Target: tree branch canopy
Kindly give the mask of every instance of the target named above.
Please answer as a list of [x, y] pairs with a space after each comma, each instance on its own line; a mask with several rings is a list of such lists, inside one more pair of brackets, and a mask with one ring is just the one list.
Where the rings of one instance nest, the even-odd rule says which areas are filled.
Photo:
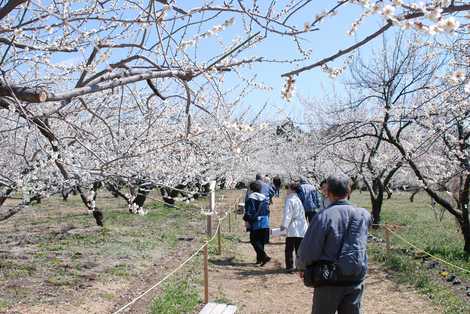
[[[287, 77], [300, 74], [301, 73], [323, 65], [334, 60], [359, 48], [386, 32], [389, 28], [393, 26], [393, 21], [388, 20], [386, 24], [376, 31], [355, 44], [348, 47], [348, 48], [339, 50], [338, 52], [328, 57], [324, 58], [313, 64], [305, 66], [295, 70], [282, 74], [281, 77]], [[470, 9], [470, 4], [465, 4], [461, 5], [452, 5], [442, 10], [442, 13], [451, 13], [469, 11]], [[397, 19], [401, 21], [409, 20], [424, 16], [424, 13], [420, 12], [413, 13], [407, 14]]]
[[0, 83], [0, 96], [14, 97], [22, 101], [34, 103], [38, 103], [45, 102], [48, 98], [48, 91], [41, 87], [28, 87], [10, 86], [6, 86]]
[[33, 103], [39, 103], [53, 101], [59, 101], [72, 99], [72, 98], [106, 90], [133, 83], [158, 78], [165, 78], [172, 77], [179, 78], [186, 81], [191, 79], [193, 75], [191, 71], [183, 71], [168, 70], [164, 71], [154, 71], [138, 73], [127, 71], [121, 75], [121, 77], [109, 81], [76, 88], [65, 92], [56, 93], [48, 91], [41, 87], [36, 88], [0, 85], [0, 96], [14, 97], [22, 101]]
[[23, 3], [27, 2], [27, 0], [10, 0], [4, 7], [0, 8], [0, 20], [7, 16], [7, 15], [17, 7]]

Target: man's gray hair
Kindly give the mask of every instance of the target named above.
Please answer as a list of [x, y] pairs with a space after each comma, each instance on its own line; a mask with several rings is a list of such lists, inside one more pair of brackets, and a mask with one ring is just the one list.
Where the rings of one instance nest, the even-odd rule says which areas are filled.
[[326, 180], [328, 191], [335, 196], [340, 197], [347, 197], [350, 192], [350, 181], [349, 177], [344, 175], [338, 174], [334, 175], [330, 175]]

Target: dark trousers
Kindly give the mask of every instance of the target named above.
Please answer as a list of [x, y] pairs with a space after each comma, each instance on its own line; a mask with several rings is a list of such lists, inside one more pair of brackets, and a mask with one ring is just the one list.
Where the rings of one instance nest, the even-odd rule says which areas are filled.
[[293, 269], [294, 267], [293, 253], [297, 254], [298, 250], [298, 249], [303, 238], [297, 237], [287, 237], [286, 240], [285, 251], [285, 255], [286, 269]]
[[262, 262], [266, 260], [267, 256], [264, 249], [265, 244], [268, 243], [269, 239], [269, 229], [267, 228], [265, 229], [251, 230], [250, 233], [250, 242], [252, 245], [256, 253], [256, 256], [257, 262]]
[[312, 210], [313, 211], [305, 211], [305, 216], [307, 220], [308, 224], [310, 224], [313, 219], [313, 218], [316, 214], [316, 212]]
[[338, 287], [328, 286], [315, 288], [314, 291], [312, 311], [312, 314], [335, 314], [336, 312], [339, 314], [360, 314], [361, 304], [364, 288], [364, 284], [363, 283], [354, 286]]

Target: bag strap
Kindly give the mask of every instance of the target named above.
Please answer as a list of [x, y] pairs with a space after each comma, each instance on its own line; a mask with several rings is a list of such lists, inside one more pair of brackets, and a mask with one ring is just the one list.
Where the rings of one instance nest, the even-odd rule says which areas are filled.
[[[338, 261], [341, 254], [342, 253], [345, 240], [349, 233], [350, 228], [352, 223], [352, 219], [350, 214], [349, 220], [345, 233], [343, 235], [341, 242], [340, 248], [337, 255], [336, 259], [336, 263]], [[356, 208], [352, 207], [354, 211], [354, 209]]]

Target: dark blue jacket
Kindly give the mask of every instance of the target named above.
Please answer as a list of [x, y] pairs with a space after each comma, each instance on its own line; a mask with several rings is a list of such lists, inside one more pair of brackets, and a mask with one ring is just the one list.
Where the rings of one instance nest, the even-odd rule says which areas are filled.
[[[367, 255], [367, 239], [368, 229], [372, 222], [371, 217], [368, 211], [362, 208], [353, 207], [347, 200], [339, 201], [320, 211], [313, 219], [300, 246], [296, 265], [298, 269], [302, 270], [318, 261], [326, 261], [337, 262], [345, 275], [358, 276], [359, 281], [363, 279], [367, 271], [368, 258]], [[340, 249], [343, 242], [342, 251]]]
[[267, 198], [266, 201], [268, 204], [268, 208], [269, 206], [270, 200], [272, 199], [275, 194], [275, 192], [274, 187], [270, 184], [268, 184], [261, 180], [257, 180], [261, 185], [261, 194], [262, 194]]
[[263, 229], [269, 228], [269, 203], [265, 202], [266, 198], [263, 194], [254, 192], [250, 193], [245, 203], [245, 213], [242, 219], [250, 223], [250, 230], [254, 230]]
[[314, 186], [308, 183], [302, 183], [297, 193], [304, 207], [305, 212], [310, 212], [314, 211], [320, 207], [319, 201], [317, 196], [317, 192]]

